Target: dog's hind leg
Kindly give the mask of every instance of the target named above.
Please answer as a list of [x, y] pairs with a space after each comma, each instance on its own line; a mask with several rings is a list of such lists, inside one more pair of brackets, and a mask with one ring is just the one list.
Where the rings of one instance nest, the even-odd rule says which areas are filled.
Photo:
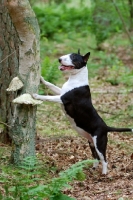
[[97, 160], [97, 162], [96, 160], [93, 164], [93, 167], [94, 169], [98, 167], [99, 161], [100, 159], [98, 155], [96, 150], [95, 149], [95, 148], [92, 137], [91, 135], [82, 129], [76, 126], [76, 125], [73, 119], [67, 115], [67, 117], [71, 124], [74, 130], [80, 135], [87, 139], [92, 153], [93, 158]]
[[107, 139], [107, 133], [103, 134], [103, 133], [99, 134], [94, 134], [96, 135], [92, 137], [94, 143], [95, 149], [99, 157], [102, 164], [102, 174], [107, 174], [107, 166], [106, 155]]
[[96, 169], [98, 166], [100, 158], [99, 157], [95, 148], [94, 144], [88, 140], [89, 145], [92, 153], [93, 158], [97, 160], [93, 163], [93, 169]]
[[45, 79], [41, 76], [40, 78], [41, 82], [51, 90], [55, 93], [54, 94], [60, 95], [61, 93], [61, 88], [60, 88], [49, 82], [44, 80]]

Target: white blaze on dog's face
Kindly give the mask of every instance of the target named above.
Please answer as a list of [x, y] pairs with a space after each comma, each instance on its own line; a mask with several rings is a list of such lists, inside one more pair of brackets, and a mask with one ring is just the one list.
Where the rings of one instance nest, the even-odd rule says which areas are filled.
[[88, 52], [88, 53], [83, 56], [82, 56], [78, 53], [79, 54], [74, 53], [65, 55], [60, 57], [59, 60], [59, 61], [61, 64], [61, 66], [59, 66], [59, 69], [64, 72], [68, 72], [72, 73], [79, 72], [77, 71], [82, 69], [81, 68], [85, 67], [89, 58], [90, 54], [90, 52]]

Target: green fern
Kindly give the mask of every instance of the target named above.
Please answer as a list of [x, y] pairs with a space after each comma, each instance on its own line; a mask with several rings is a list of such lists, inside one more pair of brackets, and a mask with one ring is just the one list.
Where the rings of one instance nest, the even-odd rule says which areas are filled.
[[[91, 164], [95, 161], [89, 160], [87, 160], [79, 162], [73, 165], [68, 169], [59, 173], [59, 177], [55, 178], [54, 178], [47, 184], [41, 184], [46, 178], [45, 174], [47, 173], [47, 169], [44, 167], [45, 163], [40, 163], [36, 158], [32, 157], [27, 157], [29, 158], [24, 159], [24, 161], [19, 168], [15, 168], [17, 169], [11, 171], [11, 168], [10, 168], [4, 172], [3, 168], [3, 177], [4, 178], [0, 177], [0, 181], [3, 180], [4, 185], [5, 195], [1, 193], [0, 194], [0, 199], [3, 200], [13, 200], [19, 199], [24, 200], [31, 200], [33, 199], [42, 200], [46, 198], [50, 200], [74, 200], [74, 198], [68, 196], [62, 193], [62, 190], [66, 188], [71, 188], [70, 183], [71, 183], [75, 180], [83, 181], [85, 179], [85, 175], [83, 172], [83, 168], [90, 164]], [[12, 177], [10, 178], [12, 179], [8, 180], [8, 176]], [[8, 174], [11, 173], [10, 175]]]
[[51, 82], [51, 83], [55, 83], [60, 76], [61, 74], [59, 70], [58, 69], [58, 65], [59, 65], [57, 61], [51, 62], [49, 57], [45, 57], [45, 58], [42, 63], [41, 69], [41, 73], [45, 80]]
[[51, 198], [49, 199], [52, 200], [76, 200], [76, 199], [68, 196], [64, 194], [61, 193], [59, 194], [58, 195]]
[[[59, 195], [62, 200], [63, 198], [61, 197], [64, 197], [62, 193], [60, 192], [65, 188], [70, 188], [72, 187], [68, 184], [70, 183], [74, 180], [80, 180], [80, 181], [85, 179], [85, 174], [83, 172], [83, 167], [84, 167], [89, 164], [91, 164], [95, 161], [90, 160], [86, 160], [77, 163], [73, 165], [68, 169], [65, 171], [59, 173], [59, 177], [57, 178], [53, 178], [49, 184], [47, 185], [38, 185], [37, 187], [33, 187], [29, 189], [29, 193], [28, 194], [32, 196], [34, 194], [35, 196], [42, 195], [45, 197], [50, 198], [50, 200], [56, 200]], [[69, 198], [69, 199], [73, 199], [74, 198]]]

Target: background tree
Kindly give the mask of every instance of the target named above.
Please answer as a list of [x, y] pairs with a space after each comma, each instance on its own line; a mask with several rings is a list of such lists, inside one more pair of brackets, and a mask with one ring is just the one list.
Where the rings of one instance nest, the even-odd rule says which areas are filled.
[[91, 1], [93, 6], [92, 13], [92, 18], [91, 31], [95, 34], [98, 48], [100, 44], [111, 36], [115, 33], [118, 33], [124, 30], [127, 35], [128, 38], [132, 45], [131, 35], [130, 37], [130, 31], [132, 30], [133, 24], [132, 26], [133, 20], [133, 1], [131, 0], [127, 0], [123, 1], [119, 0], [118, 1], [112, 0], [108, 1], [102, 0], [94, 0], [96, 1]]
[[[31, 104], [13, 104], [12, 102], [16, 97], [25, 93], [30, 93], [37, 92], [39, 83], [40, 75], [40, 62], [39, 31], [39, 27], [34, 13], [31, 8], [28, 0], [0, 0], [0, 65], [0, 132], [1, 136], [0, 139], [3, 143], [9, 141], [9, 135], [12, 141], [12, 154], [11, 159], [13, 163], [18, 164], [24, 157], [31, 156], [35, 155], [35, 135], [36, 131], [35, 127], [36, 107]], [[17, 77], [13, 83], [14, 86], [10, 89], [6, 90], [8, 88], [11, 81], [14, 77]], [[21, 88], [17, 87], [21, 83]]]
[[129, 5], [130, 19], [130, 30], [133, 30], [133, 0], [128, 0]]

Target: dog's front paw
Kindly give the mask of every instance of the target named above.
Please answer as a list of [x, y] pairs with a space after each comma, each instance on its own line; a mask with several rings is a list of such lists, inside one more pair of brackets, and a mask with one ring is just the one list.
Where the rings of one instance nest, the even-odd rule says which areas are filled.
[[45, 82], [44, 78], [41, 76], [40, 79], [41, 82]]
[[34, 94], [36, 93], [32, 94], [32, 96], [34, 99], [38, 99], [38, 94]]
[[42, 83], [47, 86], [50, 85], [48, 84], [50, 83], [45, 80], [44, 79], [41, 75], [40, 79], [41, 83]]

